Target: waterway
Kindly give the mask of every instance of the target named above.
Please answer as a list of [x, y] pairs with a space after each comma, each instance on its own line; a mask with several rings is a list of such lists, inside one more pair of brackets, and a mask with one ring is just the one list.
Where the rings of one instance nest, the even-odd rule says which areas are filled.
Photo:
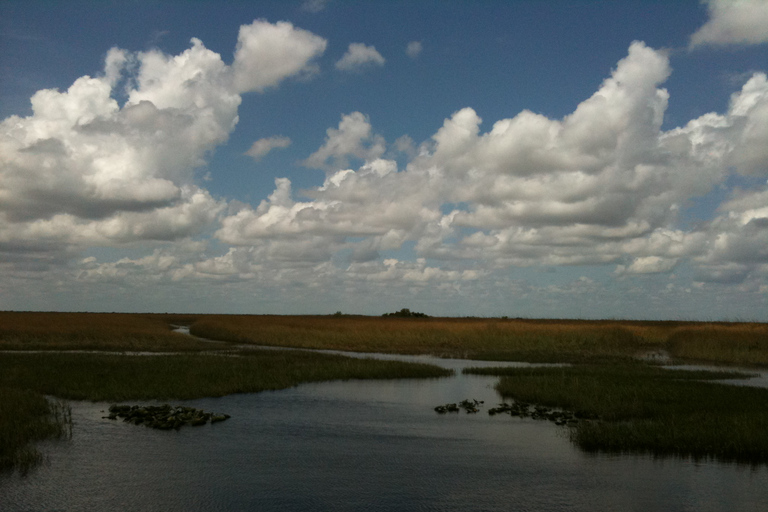
[[[597, 455], [584, 453], [569, 442], [566, 429], [547, 422], [501, 415], [489, 416], [486, 411], [502, 400], [493, 388], [497, 378], [460, 374], [461, 367], [480, 365], [477, 361], [451, 360], [423, 357], [381, 356], [437, 363], [457, 370], [455, 377], [421, 380], [348, 381], [307, 384], [280, 391], [171, 402], [232, 415], [226, 422], [175, 431], [160, 431], [102, 418], [109, 403], [71, 402], [75, 429], [70, 440], [41, 443], [47, 462], [24, 477], [17, 474], [0, 476], [0, 508], [3, 512], [120, 510], [125, 511], [404, 511], [512, 510], [561, 511], [764, 511], [768, 498], [768, 467], [634, 455]], [[479, 414], [436, 414], [434, 406], [467, 398], [485, 401]]]

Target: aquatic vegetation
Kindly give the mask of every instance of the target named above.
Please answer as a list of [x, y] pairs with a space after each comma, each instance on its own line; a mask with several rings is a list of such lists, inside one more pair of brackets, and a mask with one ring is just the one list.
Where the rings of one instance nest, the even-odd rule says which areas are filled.
[[472, 399], [465, 399], [458, 403], [449, 403], [435, 407], [434, 410], [440, 414], [444, 414], [448, 412], [459, 412], [460, 408], [465, 410], [466, 413], [471, 414], [479, 412], [479, 407], [485, 402]]
[[191, 407], [179, 406], [174, 407], [168, 404], [158, 406], [120, 405], [114, 404], [109, 407], [109, 415], [103, 418], [114, 420], [121, 418], [126, 422], [136, 425], [143, 425], [149, 428], [164, 430], [179, 429], [184, 425], [197, 426], [202, 426], [210, 422], [212, 424], [224, 421], [231, 417], [227, 414], [215, 414]]
[[248, 392], [283, 389], [306, 382], [353, 379], [431, 378], [449, 376], [453, 372], [432, 365], [368, 359], [358, 359], [299, 351], [247, 350], [238, 356], [228, 355], [194, 354], [138, 356], [99, 354], [39, 353], [0, 353], [0, 385], [10, 386], [68, 399], [116, 401], [162, 399], [188, 399]]
[[71, 435], [72, 423], [70, 407], [64, 402], [47, 399], [36, 392], [0, 386], [0, 471], [7, 471], [16, 468], [23, 474], [42, 461], [42, 454], [32, 445], [36, 441], [53, 438], [64, 438]]
[[568, 423], [571, 440], [582, 449], [592, 451], [704, 457], [755, 463], [768, 463], [768, 437], [764, 434], [768, 419], [768, 389], [726, 385], [707, 381], [726, 378], [744, 378], [748, 376], [730, 372], [676, 371], [640, 364], [591, 365], [549, 368], [481, 368], [465, 369], [466, 373], [502, 376], [496, 388], [502, 396], [532, 404], [572, 411], [576, 418], [587, 418], [593, 420]]
[[[197, 354], [139, 356], [86, 353], [0, 353], [0, 467], [28, 470], [40, 461], [40, 455], [29, 443], [49, 437], [60, 437], [71, 423], [67, 408], [45, 399], [44, 395], [81, 400], [110, 401], [167, 399], [188, 399], [258, 391], [283, 389], [306, 382], [353, 379], [432, 378], [449, 376], [454, 372], [431, 365], [368, 359], [360, 359], [298, 351], [248, 350], [238, 354], [221, 355]], [[215, 414], [210, 421], [227, 419]]]

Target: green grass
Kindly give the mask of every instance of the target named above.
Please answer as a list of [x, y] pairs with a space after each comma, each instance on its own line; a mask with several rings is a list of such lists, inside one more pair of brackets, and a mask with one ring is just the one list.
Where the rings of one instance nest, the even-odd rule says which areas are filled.
[[308, 382], [348, 379], [424, 378], [450, 376], [451, 371], [430, 365], [367, 359], [357, 359], [298, 351], [265, 351], [244, 351], [240, 357], [198, 354], [139, 356], [88, 354], [0, 354], [0, 385], [11, 386], [68, 399], [106, 401], [163, 399], [184, 399], [281, 389]]
[[44, 396], [32, 391], [11, 388], [0, 386], [0, 472], [18, 469], [23, 475], [42, 461], [42, 454], [32, 445], [36, 441], [51, 438], [67, 437], [71, 432], [72, 423], [69, 408], [65, 403], [47, 400]]
[[466, 369], [467, 373], [502, 376], [496, 388], [501, 395], [523, 401], [567, 409], [589, 417], [597, 416], [599, 421], [582, 421], [570, 429], [570, 438], [579, 447], [588, 451], [684, 456], [754, 463], [768, 463], [768, 389], [733, 386], [701, 381], [710, 379], [744, 377], [746, 375], [721, 372], [672, 371], [640, 364], [592, 365], [551, 368], [498, 368]]

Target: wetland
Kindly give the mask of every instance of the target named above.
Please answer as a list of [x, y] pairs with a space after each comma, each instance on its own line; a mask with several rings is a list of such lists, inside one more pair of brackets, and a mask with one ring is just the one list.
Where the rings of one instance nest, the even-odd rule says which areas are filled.
[[[216, 316], [0, 313], [0, 390], [37, 402], [29, 418], [17, 417], [14, 428], [3, 425], [5, 471], [0, 473], [0, 491], [13, 510], [131, 507], [118, 499], [136, 491], [143, 510], [508, 510], [510, 502], [523, 510], [758, 510], [767, 500], [765, 325], [411, 318]], [[112, 406], [214, 411], [232, 416], [227, 421], [170, 431], [138, 427], [107, 419]], [[667, 368], [637, 360], [639, 354], [664, 352]], [[218, 340], [216, 343], [173, 331], [171, 325], [189, 325], [190, 333]], [[456, 404], [460, 413], [441, 413], [435, 407]], [[691, 363], [723, 365], [715, 370], [692, 369]]]

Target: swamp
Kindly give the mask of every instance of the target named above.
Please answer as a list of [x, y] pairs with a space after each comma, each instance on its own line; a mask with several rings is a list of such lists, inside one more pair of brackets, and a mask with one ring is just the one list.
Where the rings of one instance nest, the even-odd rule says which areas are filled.
[[[607, 510], [632, 504], [672, 510], [757, 510], [768, 498], [768, 325], [743, 323], [536, 320], [528, 319], [324, 316], [190, 315], [0, 312], [0, 492], [14, 510], [49, 508], [58, 503], [69, 509], [117, 506], [117, 492], [141, 492], [150, 500], [170, 493], [179, 499], [164, 510], [204, 509], [223, 502], [226, 510], [254, 506], [265, 510], [370, 509], [503, 509], [508, 499], [540, 510]], [[163, 412], [165, 419], [155, 428], [137, 428], [137, 410]], [[197, 422], [197, 428], [177, 428], [176, 415]], [[147, 467], [168, 477], [158, 479], [145, 475]], [[649, 488], [656, 489], [643, 502], [636, 497]], [[82, 489], [90, 484], [103, 490], [95, 495]], [[671, 499], [671, 488], [688, 489]]]

